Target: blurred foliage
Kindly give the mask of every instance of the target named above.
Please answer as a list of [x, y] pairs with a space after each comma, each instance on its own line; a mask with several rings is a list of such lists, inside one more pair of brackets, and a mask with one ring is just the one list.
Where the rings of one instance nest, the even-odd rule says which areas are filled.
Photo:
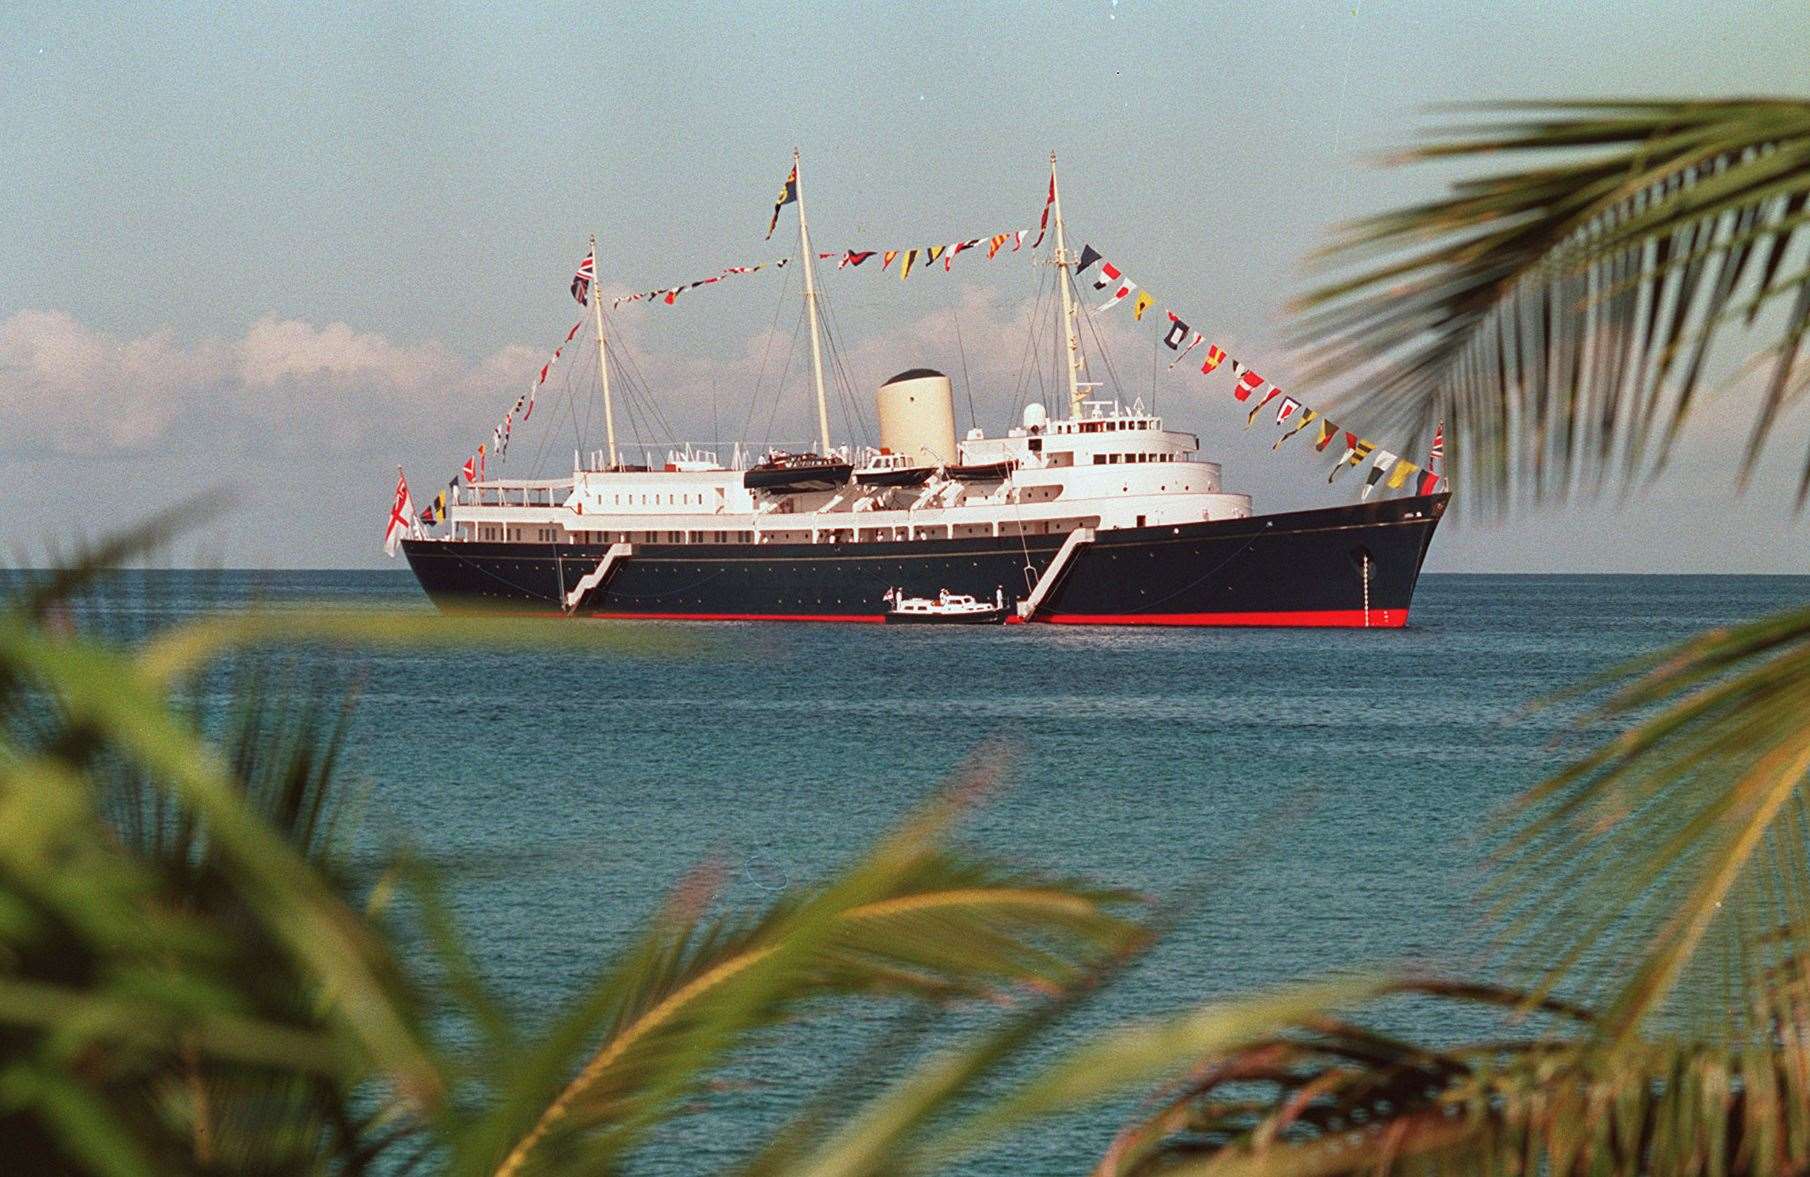
[[[720, 1081], [751, 1043], [804, 1013], [882, 999], [905, 1003], [924, 1025], [978, 999], [999, 1015], [922, 1058], [882, 1050], [833, 1070], [769, 1138], [742, 1142], [749, 1177], [853, 1177], [963, 1171], [1046, 1119], [1143, 1095], [1093, 1169], [1114, 1177], [1239, 1173], [1796, 1174], [1810, 1169], [1810, 811], [1810, 609], [1715, 632], [1606, 676], [1587, 721], [1619, 731], [1504, 816], [1486, 894], [1508, 982], [1349, 976], [1079, 1032], [1062, 1025], [1138, 961], [1173, 918], [1127, 893], [978, 858], [950, 836], [998, 772], [985, 755], [912, 818], [832, 876], [748, 912], [727, 907], [708, 865], [677, 887], [647, 926], [544, 1025], [525, 1033], [461, 936], [434, 869], [398, 856], [374, 890], [340, 859], [348, 797], [339, 752], [353, 704], [342, 683], [298, 676], [293, 649], [521, 645], [620, 652], [666, 639], [604, 624], [256, 607], [115, 633], [78, 605], [102, 573], [167, 532], [169, 518], [21, 583], [0, 627], [0, 1165], [29, 1173], [629, 1173], [662, 1124], [719, 1107]], [[1804, 385], [1797, 354], [1810, 312], [1810, 271], [1793, 263], [1810, 185], [1810, 106], [1796, 100], [1517, 104], [1516, 118], [1414, 153], [1420, 159], [1556, 150], [1560, 163], [1464, 182], [1452, 199], [1360, 223], [1334, 256], [1385, 260], [1312, 296], [1304, 326], [1326, 372], [1367, 373], [1360, 401], [1398, 424], [1450, 419], [1455, 456], [1486, 504], [1560, 495], [1663, 460], [1703, 378], [1704, 351], [1726, 325], [1776, 306], [1780, 320], [1750, 455]], [[1500, 1029], [1486, 1038], [1414, 1042], [1367, 1027], [1350, 1012], [1405, 998], [1435, 1027], [1494, 1011]]]

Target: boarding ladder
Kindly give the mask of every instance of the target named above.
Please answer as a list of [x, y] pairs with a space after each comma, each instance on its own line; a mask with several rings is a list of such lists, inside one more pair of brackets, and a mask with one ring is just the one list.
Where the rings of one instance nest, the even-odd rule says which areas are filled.
[[1096, 533], [1093, 528], [1079, 527], [1069, 532], [1054, 558], [1041, 575], [1028, 596], [1018, 601], [1016, 606], [1018, 618], [1021, 622], [1029, 622], [1041, 606], [1048, 593], [1054, 588], [1081, 548], [1094, 542]]
[[634, 551], [633, 545], [625, 541], [612, 544], [594, 569], [581, 578], [566, 594], [564, 602], [565, 612], [569, 615], [573, 614], [587, 595], [599, 587], [618, 564], [632, 555]]

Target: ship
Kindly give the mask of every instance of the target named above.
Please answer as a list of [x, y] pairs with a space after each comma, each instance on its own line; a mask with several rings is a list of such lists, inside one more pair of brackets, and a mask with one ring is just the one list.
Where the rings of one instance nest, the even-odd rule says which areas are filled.
[[568, 478], [480, 479], [456, 487], [436, 535], [419, 533], [400, 544], [427, 597], [443, 608], [501, 607], [596, 619], [884, 623], [898, 598], [956, 594], [1001, 603], [1008, 622], [1068, 625], [1400, 628], [1408, 624], [1417, 579], [1450, 493], [1412, 494], [1301, 511], [1256, 513], [1249, 494], [1223, 490], [1221, 464], [1204, 458], [1198, 435], [1172, 427], [1141, 403], [1107, 396], [1088, 373], [1053, 155], [1049, 196], [1068, 397], [1055, 407], [1033, 400], [1004, 434], [957, 433], [952, 381], [934, 368], [906, 367], [875, 389], [878, 443], [864, 449], [832, 442], [809, 226], [796, 153], [787, 191], [796, 204], [819, 433], [815, 448], [719, 462], [714, 450], [674, 450], [665, 462], [624, 463], [616, 435], [603, 298], [590, 289], [605, 430], [604, 448], [576, 456]]

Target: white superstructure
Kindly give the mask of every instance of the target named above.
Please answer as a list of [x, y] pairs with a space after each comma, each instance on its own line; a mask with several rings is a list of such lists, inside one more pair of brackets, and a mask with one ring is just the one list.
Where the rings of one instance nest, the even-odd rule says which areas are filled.
[[1105, 530], [1211, 521], [1249, 516], [1250, 496], [1222, 491], [1219, 464], [1198, 460], [1196, 436], [1170, 429], [1141, 407], [1089, 401], [1082, 416], [1045, 422], [1040, 404], [1027, 409], [1023, 424], [1002, 437], [984, 437], [977, 430], [956, 444], [959, 466], [1013, 463], [1000, 477], [975, 480], [951, 477], [945, 467], [915, 486], [862, 486], [852, 482], [829, 491], [783, 492], [753, 491], [743, 487], [743, 470], [716, 465], [695, 451], [674, 454], [661, 469], [610, 469], [604, 460], [579, 466], [568, 480], [493, 480], [460, 490], [451, 513], [451, 542], [600, 543], [840, 543], [1059, 534], [1083, 527]]
[[[843, 476], [818, 478], [829, 489], [749, 488], [739, 452], [724, 466], [710, 452], [674, 451], [659, 469], [624, 466], [617, 448], [601, 300], [592, 293], [608, 448], [576, 462], [570, 479], [484, 481], [456, 489], [446, 519], [445, 542], [611, 544], [841, 544], [1064, 534], [1215, 521], [1249, 516], [1250, 496], [1223, 492], [1218, 464], [1197, 460], [1198, 438], [1170, 429], [1141, 405], [1087, 399], [1090, 389], [1068, 277], [1076, 261], [1067, 247], [1053, 154], [1050, 189], [1054, 218], [1054, 265], [1058, 266], [1068, 415], [1051, 422], [1042, 403], [1026, 405], [1021, 424], [1002, 437], [985, 437], [978, 429], [956, 441], [951, 383], [943, 373], [914, 368], [891, 379], [876, 394], [881, 448], [860, 453], [831, 449], [808, 223], [796, 151], [794, 166], [820, 453], [801, 457], [809, 463], [846, 462]], [[890, 474], [899, 474], [904, 485], [874, 485]], [[784, 459], [769, 476], [787, 477]]]

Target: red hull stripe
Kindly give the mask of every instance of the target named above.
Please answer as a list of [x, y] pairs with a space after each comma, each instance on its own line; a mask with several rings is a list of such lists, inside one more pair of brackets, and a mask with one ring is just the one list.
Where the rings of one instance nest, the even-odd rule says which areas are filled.
[[[1371, 609], [1367, 624], [1363, 609], [1311, 611], [1138, 614], [1043, 614], [1033, 619], [1039, 623], [1082, 625], [1234, 627], [1378, 628], [1401, 628], [1408, 622], [1407, 610]], [[805, 614], [630, 612], [600, 612], [581, 615], [595, 619], [763, 622], [811, 622], [877, 624], [885, 622], [884, 615], [829, 615]], [[1008, 616], [1007, 623], [1023, 623], [1017, 616]]]
[[589, 618], [631, 620], [747, 621], [835, 622], [846, 623], [884, 623], [884, 615], [827, 615], [805, 614], [632, 612], [594, 612], [581, 615]]
[[1371, 609], [1367, 617], [1362, 608], [1342, 610], [1136, 614], [1112, 614], [1106, 615], [1050, 613], [1037, 616], [1035, 621], [1059, 624], [1086, 625], [1221, 626], [1288, 627], [1399, 628], [1406, 625], [1408, 617], [1407, 609]]

